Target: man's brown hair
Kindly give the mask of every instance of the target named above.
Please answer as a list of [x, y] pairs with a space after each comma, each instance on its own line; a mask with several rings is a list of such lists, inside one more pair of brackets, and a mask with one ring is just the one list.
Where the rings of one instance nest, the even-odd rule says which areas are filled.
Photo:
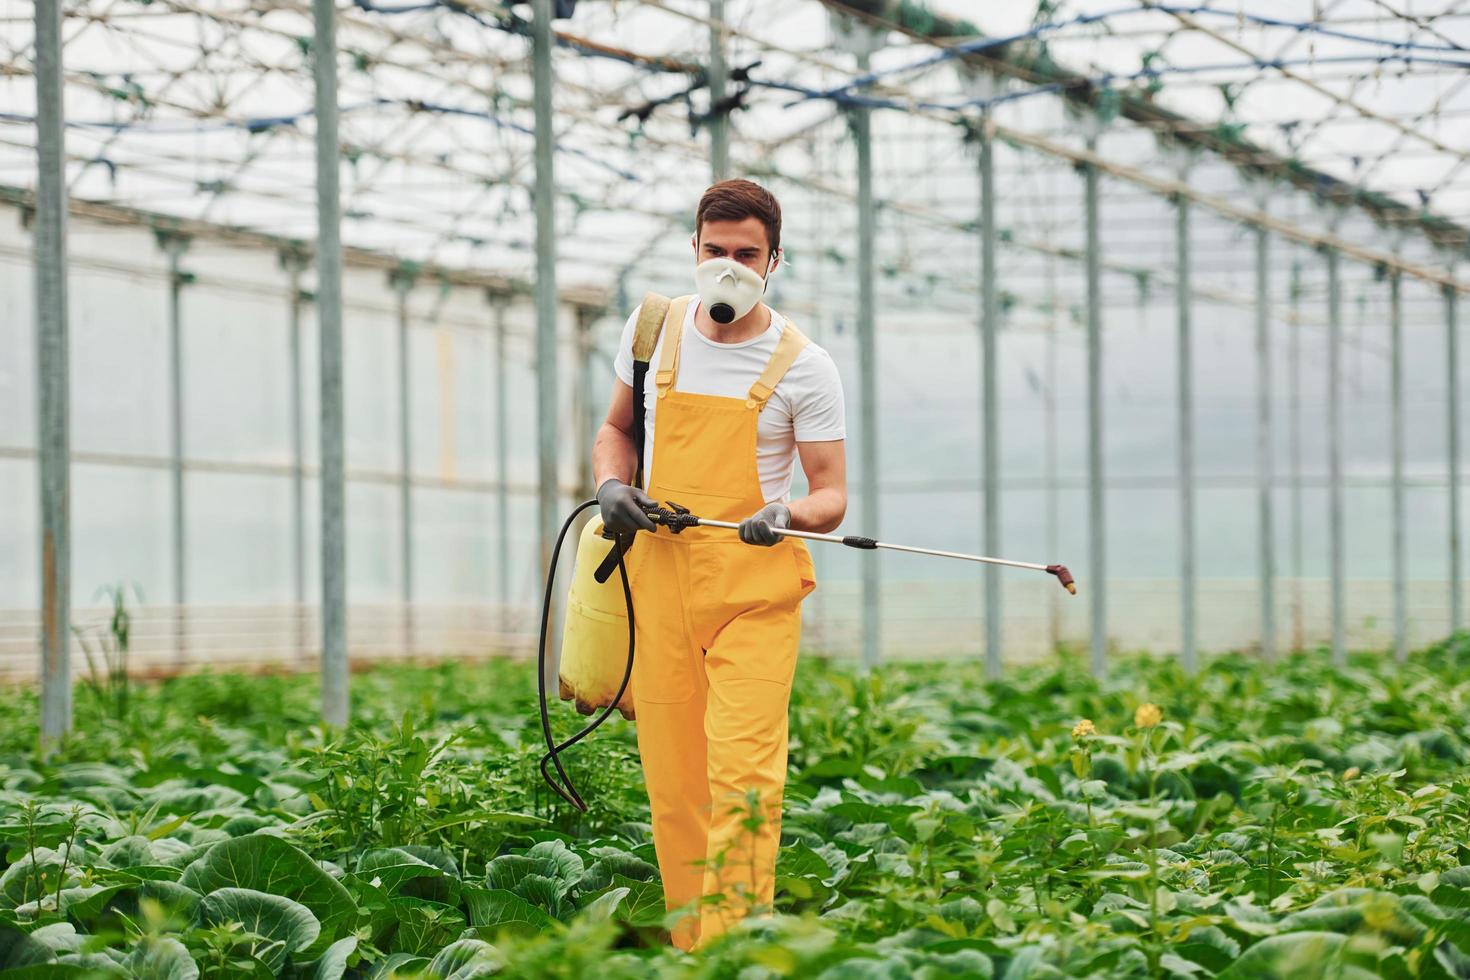
[[758, 219], [765, 227], [771, 254], [780, 249], [781, 211], [779, 203], [769, 191], [754, 182], [744, 179], [730, 179], [715, 184], [708, 188], [701, 198], [696, 213], [696, 236], [705, 221], [738, 221], [751, 217]]

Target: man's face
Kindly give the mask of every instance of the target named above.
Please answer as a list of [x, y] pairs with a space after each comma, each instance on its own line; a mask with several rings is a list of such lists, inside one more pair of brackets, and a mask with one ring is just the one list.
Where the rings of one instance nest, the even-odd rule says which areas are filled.
[[763, 277], [767, 274], [767, 268], [770, 252], [765, 227], [761, 221], [753, 216], [736, 221], [705, 221], [697, 231], [694, 243], [696, 264], [717, 257], [729, 258], [751, 269]]

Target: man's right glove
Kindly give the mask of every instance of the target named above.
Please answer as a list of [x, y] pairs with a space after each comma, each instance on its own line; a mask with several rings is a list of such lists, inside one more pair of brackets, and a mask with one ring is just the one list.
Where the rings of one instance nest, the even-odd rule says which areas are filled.
[[656, 531], [656, 526], [644, 511], [644, 507], [653, 508], [657, 504], [639, 488], [630, 486], [615, 478], [609, 478], [598, 488], [597, 499], [605, 529], [617, 535], [631, 533], [639, 530]]

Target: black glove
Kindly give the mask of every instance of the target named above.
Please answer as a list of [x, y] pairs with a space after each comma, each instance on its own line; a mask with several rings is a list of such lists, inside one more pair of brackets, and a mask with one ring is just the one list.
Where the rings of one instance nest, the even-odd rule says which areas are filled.
[[644, 512], [643, 507], [653, 507], [657, 504], [640, 489], [630, 486], [615, 478], [609, 478], [598, 488], [597, 499], [605, 528], [614, 534], [627, 534], [639, 530], [656, 531], [656, 526]]
[[740, 523], [739, 528], [739, 536], [744, 543], [768, 546], [774, 546], [782, 536], [776, 533], [774, 528], [790, 528], [790, 510], [784, 503], [770, 503]]

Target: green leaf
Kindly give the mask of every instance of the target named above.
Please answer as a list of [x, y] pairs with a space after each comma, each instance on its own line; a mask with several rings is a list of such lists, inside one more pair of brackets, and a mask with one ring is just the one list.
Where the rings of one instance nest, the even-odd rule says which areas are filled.
[[7, 925], [0, 925], [0, 969], [12, 969], [50, 962], [55, 955], [50, 947], [18, 928]]
[[396, 849], [405, 852], [414, 857], [443, 871], [446, 876], [457, 879], [461, 876], [458, 864], [452, 856], [439, 849], [422, 845], [412, 844], [404, 844]]
[[586, 905], [580, 912], [580, 916], [591, 921], [604, 921], [611, 918], [622, 902], [630, 894], [631, 890], [627, 885], [607, 891]]
[[391, 951], [417, 955], [429, 955], [459, 937], [466, 925], [465, 917], [458, 908], [422, 899], [399, 897], [389, 901], [389, 907], [398, 924], [392, 938]]
[[307, 949], [316, 941], [320, 933], [320, 923], [306, 906], [279, 895], [242, 888], [220, 888], [206, 895], [200, 904], [199, 915], [204, 924], [215, 925], [231, 922], [241, 923], [247, 932], [262, 938], [249, 943], [250, 954], [263, 962], [274, 972], [279, 972], [291, 954]]
[[198, 980], [199, 969], [186, 948], [178, 940], [171, 938], [149, 938], [145, 937], [133, 949], [126, 961], [130, 971], [137, 977], [146, 977], [152, 980]]
[[395, 980], [400, 977], [421, 980], [429, 966], [429, 958], [402, 953], [393, 953], [380, 960], [367, 975], [368, 980]]
[[61, 851], [39, 847], [34, 850], [34, 855], [27, 853], [0, 874], [0, 907], [13, 909], [39, 899], [43, 895], [54, 895], [65, 863], [67, 883], [80, 884], [80, 878], [76, 870], [74, 861], [64, 861]]
[[376, 879], [380, 888], [390, 895], [397, 894], [407, 882], [416, 882], [416, 886], [410, 892], [412, 896], [457, 905], [458, 881], [452, 878], [440, 867], [422, 859], [403, 848], [386, 848], [366, 851], [359, 857], [354, 873], [357, 877], [370, 882]]
[[1264, 939], [1248, 949], [1229, 967], [1217, 976], [1223, 980], [1350, 980], [1367, 980], [1375, 974], [1341, 962], [1349, 938], [1340, 934], [1325, 932], [1293, 932]]
[[490, 976], [500, 971], [507, 964], [504, 956], [491, 944], [476, 939], [461, 939], [442, 949], [428, 965], [427, 975], [438, 980], [470, 980], [477, 977]]
[[558, 922], [554, 918], [513, 892], [503, 889], [468, 889], [464, 897], [469, 910], [469, 920], [472, 925], [497, 931], [504, 930], [520, 935], [535, 935], [555, 926]]
[[778, 854], [777, 865], [777, 873], [792, 877], [811, 876], [824, 881], [832, 876], [833, 872], [826, 859], [811, 849], [806, 843], [798, 841], [795, 845], [781, 848]]
[[[121, 966], [106, 972], [90, 962], [66, 962], [58, 962], [38, 964], [5, 971], [1, 975], [7, 980], [101, 980], [108, 977], [123, 977], [127, 975]], [[108, 966], [115, 967], [115, 963]]]
[[256, 834], [248, 837], [229, 839], [216, 844], [185, 869], [179, 883], [201, 894], [208, 894], [220, 888], [242, 888], [280, 896], [306, 906], [320, 923], [320, 932], [315, 945], [303, 951], [305, 959], [315, 959], [342, 934], [356, 914], [355, 903], [347, 890], [303, 851], [285, 840], [270, 835]]
[[628, 894], [617, 909], [615, 917], [636, 926], [662, 926], [666, 913], [665, 898], [661, 883], [656, 881], [638, 881], [614, 874], [613, 885], [628, 888]]
[[624, 852], [601, 854], [577, 882], [576, 889], [583, 893], [601, 892], [610, 886], [614, 875], [619, 875], [637, 880], [647, 881], [658, 877], [658, 869], [653, 865], [631, 854]]
[[81, 948], [83, 939], [70, 922], [55, 922], [31, 930], [30, 938], [46, 946], [55, 953], [78, 952]]
[[549, 862], [554, 869], [554, 873], [550, 876], [563, 883], [562, 894], [584, 874], [584, 863], [581, 857], [569, 849], [563, 840], [550, 840], [537, 843], [528, 852], [529, 857]]
[[202, 897], [199, 893], [176, 882], [163, 880], [149, 880], [141, 883], [138, 888], [139, 900], [146, 899], [155, 901], [165, 908], [184, 918], [192, 918]]
[[350, 956], [357, 950], [358, 940], [356, 936], [349, 935], [333, 943], [319, 959], [302, 965], [302, 976], [310, 980], [341, 980], [347, 970]]

